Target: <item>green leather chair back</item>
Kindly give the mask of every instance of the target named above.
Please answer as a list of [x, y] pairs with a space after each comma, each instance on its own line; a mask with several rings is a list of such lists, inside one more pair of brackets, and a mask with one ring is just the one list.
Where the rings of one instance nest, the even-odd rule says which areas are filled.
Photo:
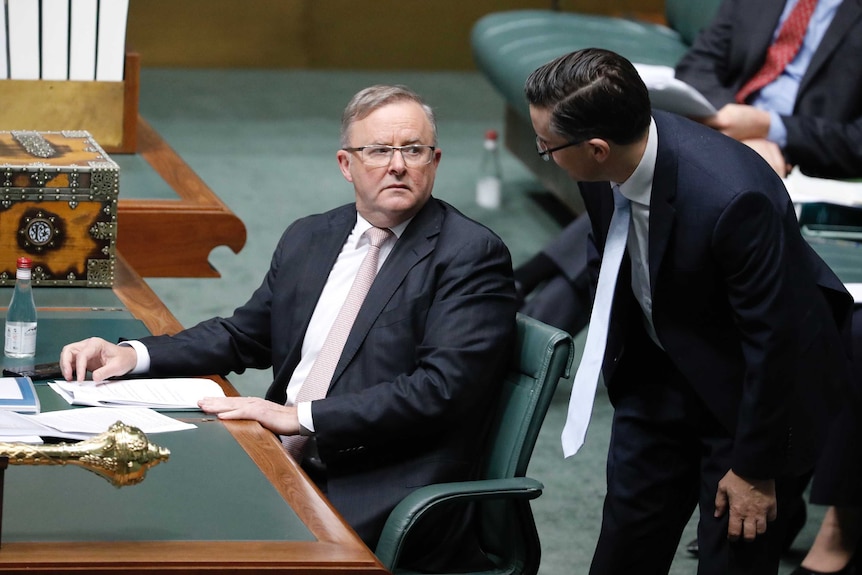
[[691, 45], [702, 28], [710, 22], [717, 12], [721, 0], [665, 0], [665, 14], [668, 26], [677, 31], [685, 44]]
[[485, 465], [484, 478], [524, 477], [540, 430], [560, 377], [568, 377], [574, 353], [574, 347], [571, 338], [564, 332], [522, 314], [517, 315], [517, 342], [512, 364], [505, 378], [497, 413], [491, 428], [490, 447]]
[[[404, 545], [413, 527], [427, 514], [438, 508], [454, 503], [476, 505], [477, 535], [483, 550], [495, 566], [490, 570], [480, 571], [483, 575], [534, 575], [539, 569], [540, 545], [529, 501], [541, 495], [543, 484], [525, 475], [541, 426], [560, 379], [569, 376], [574, 354], [574, 346], [571, 335], [519, 313], [517, 317], [517, 343], [510, 368], [505, 377], [483, 457], [482, 473], [478, 480], [429, 485], [416, 490], [403, 499], [389, 516], [375, 552], [386, 568], [399, 575], [413, 572], [400, 568], [398, 562]], [[478, 573], [464, 568], [460, 572]]]

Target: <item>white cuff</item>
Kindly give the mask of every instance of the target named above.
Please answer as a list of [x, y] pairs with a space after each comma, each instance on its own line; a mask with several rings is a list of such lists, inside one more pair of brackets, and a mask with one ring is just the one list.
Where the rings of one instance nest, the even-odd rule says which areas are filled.
[[139, 341], [135, 340], [128, 340], [118, 344], [121, 346], [125, 346], [132, 347], [136, 352], [136, 365], [130, 373], [133, 374], [139, 374], [148, 372], [150, 365], [150, 357], [146, 346]]
[[311, 400], [297, 403], [297, 413], [300, 425], [312, 433], [315, 431], [311, 410]]

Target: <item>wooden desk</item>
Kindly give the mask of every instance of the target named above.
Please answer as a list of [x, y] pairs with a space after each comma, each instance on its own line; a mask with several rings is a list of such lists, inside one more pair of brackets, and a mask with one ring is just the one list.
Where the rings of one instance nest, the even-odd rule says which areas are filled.
[[[246, 242], [246, 230], [243, 223], [215, 194], [207, 185], [177, 154], [145, 120], [139, 116], [137, 127], [137, 152], [175, 193], [175, 198], [125, 198], [123, 192], [124, 177], [122, 168], [120, 175], [120, 193], [118, 205], [118, 250], [124, 254], [131, 267], [144, 277], [219, 277], [219, 273], [208, 262], [209, 253], [217, 246], [226, 245], [238, 254]], [[122, 155], [111, 155], [121, 166], [124, 159]]]
[[[97, 541], [85, 533], [80, 540], [46, 539], [49, 535], [15, 533], [13, 516], [4, 515], [4, 537], [0, 555], [0, 572], [53, 573], [67, 571], [131, 574], [168, 570], [174, 573], [226, 573], [242, 570], [270, 573], [387, 573], [376, 558], [341, 519], [297, 465], [285, 453], [276, 437], [253, 421], [199, 423], [216, 427], [153, 437], [157, 444], [169, 446], [169, 435], [178, 446], [189, 439], [181, 434], [200, 432], [208, 437], [204, 445], [223, 445], [225, 454], [245, 452], [254, 464], [242, 469], [242, 456], [232, 458], [224, 464], [237, 466], [236, 473], [254, 473], [265, 486], [272, 486], [276, 503], [285, 503], [285, 514], [295, 514], [301, 523], [292, 530], [306, 535], [253, 539], [212, 539], [205, 528], [219, 522], [228, 524], [239, 520], [242, 497], [219, 497], [219, 488], [213, 489], [211, 517], [200, 517], [202, 535], [193, 534], [187, 539], [171, 535], [171, 517], [183, 512], [183, 507], [164, 509], [165, 533], [139, 533], [133, 516], [127, 519], [128, 533], [113, 531]], [[115, 290], [53, 289], [40, 292], [40, 320], [90, 312], [96, 318], [122, 318], [137, 325], [139, 319], [152, 333], [174, 333], [182, 327], [123, 258], [119, 257]], [[108, 504], [101, 508], [97, 489], [75, 491], [74, 485], [93, 480], [102, 489], [115, 490], [101, 478], [77, 468], [11, 468], [7, 469], [7, 509], [11, 479], [18, 473], [44, 478], [49, 474], [63, 474], [63, 486], [70, 482], [69, 492], [58, 495], [52, 490], [52, 498], [75, 498], [96, 506], [94, 512], [114, 516], [134, 513], [134, 506], [124, 510], [122, 503], [144, 495], [135, 491], [111, 504], [115, 497], [109, 493], [101, 498]], [[205, 469], [182, 470], [191, 464], [178, 448], [176, 457], [150, 470], [143, 484], [113, 491], [119, 495], [163, 481], [168, 473], [184, 473], [184, 479], [205, 492], [209, 486], [219, 486], [219, 477], [207, 474]], [[36, 361], [44, 361], [59, 353], [54, 334], [41, 334]], [[75, 517], [63, 516], [61, 509], [51, 521], [68, 523], [50, 531], [76, 533]], [[227, 393], [235, 396], [237, 392], [225, 379], [217, 378]], [[26, 503], [38, 507], [42, 501], [31, 501]], [[2, 298], [12, 288], [2, 288]], [[84, 518], [79, 518], [83, 534]]]

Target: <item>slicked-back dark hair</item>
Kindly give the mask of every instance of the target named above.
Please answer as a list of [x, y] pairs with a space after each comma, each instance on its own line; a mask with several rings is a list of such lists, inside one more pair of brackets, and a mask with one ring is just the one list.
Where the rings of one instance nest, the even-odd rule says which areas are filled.
[[650, 124], [651, 108], [648, 92], [640, 76], [630, 61], [616, 53], [604, 49], [588, 48], [564, 55], [540, 67], [531, 74], [525, 84], [525, 92], [528, 102], [535, 107], [551, 110], [551, 130], [570, 141], [581, 141], [597, 137], [623, 146], [632, 143], [645, 135]]

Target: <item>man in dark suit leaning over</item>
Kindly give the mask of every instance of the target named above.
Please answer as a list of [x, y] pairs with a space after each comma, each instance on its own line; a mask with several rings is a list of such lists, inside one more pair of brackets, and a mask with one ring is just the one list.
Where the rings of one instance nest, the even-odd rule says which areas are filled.
[[776, 574], [785, 520], [781, 504], [815, 462], [827, 419], [847, 381], [847, 358], [844, 346], [852, 300], [838, 279], [802, 239], [790, 199], [776, 173], [748, 147], [695, 122], [651, 109], [647, 90], [631, 63], [610, 51], [587, 49], [563, 56], [534, 71], [525, 87], [540, 155], [549, 156], [578, 183], [592, 224], [591, 267], [599, 267], [615, 209], [614, 196], [620, 194], [632, 211], [625, 251], [612, 300], [606, 350], [597, 353], [614, 411], [602, 527], [591, 569], [593, 574], [667, 573], [682, 532], [696, 504], [701, 508], [699, 575], [733, 573]]
[[[157, 336], [118, 346], [95, 338], [67, 345], [60, 354], [64, 378], [82, 380], [89, 369], [96, 381], [131, 372], [162, 376], [239, 372], [247, 368], [273, 368], [274, 380], [265, 398], [207, 398], [200, 407], [225, 419], [254, 419], [289, 442], [297, 435], [312, 436], [304, 451], [303, 466], [337, 509], [368, 545], [374, 548], [388, 512], [410, 491], [425, 484], [465, 479], [473, 474], [489, 413], [514, 342], [516, 308], [510, 254], [498, 236], [430, 195], [441, 156], [433, 112], [416, 94], [403, 86], [373, 86], [357, 93], [344, 111], [338, 165], [355, 190], [355, 203], [296, 221], [284, 232], [262, 284], [230, 318], [213, 318], [172, 336]], [[366, 231], [373, 226], [393, 232], [380, 248], [379, 270], [349, 332], [325, 398], [308, 401], [296, 399], [333, 324], [369, 246]], [[431, 553], [434, 538], [421, 545]], [[443, 537], [438, 528], [428, 535]]]

